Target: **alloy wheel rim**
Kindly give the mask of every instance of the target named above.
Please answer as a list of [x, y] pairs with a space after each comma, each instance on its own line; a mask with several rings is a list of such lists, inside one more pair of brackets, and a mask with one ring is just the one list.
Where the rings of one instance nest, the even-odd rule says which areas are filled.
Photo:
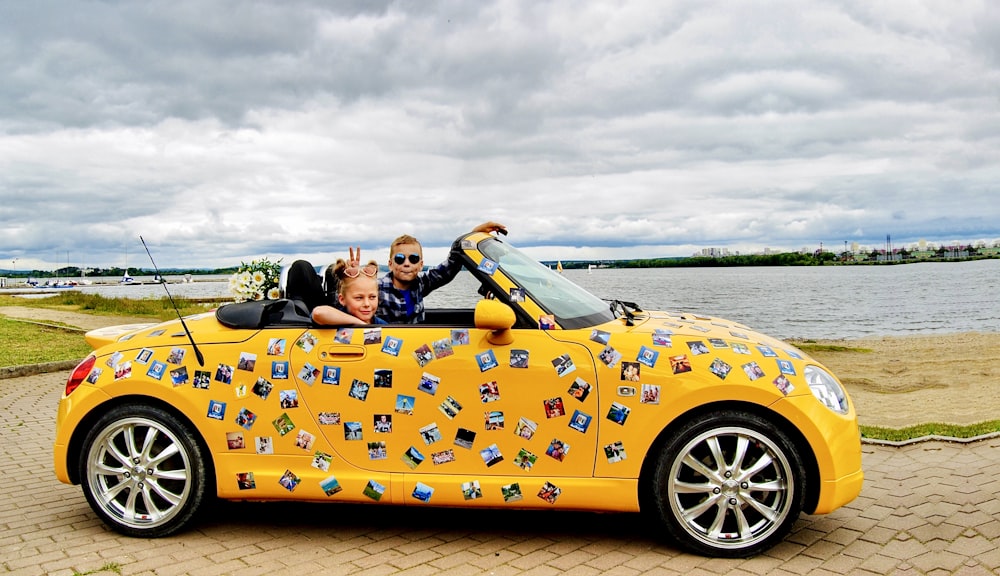
[[132, 527], [147, 529], [154, 528], [167, 522], [181, 510], [190, 497], [192, 480], [190, 456], [184, 446], [172, 432], [156, 421], [142, 418], [129, 418], [112, 424], [103, 430], [92, 445], [86, 461], [90, 492], [102, 508], [119, 522]]
[[695, 538], [715, 548], [740, 549], [749, 547], [766, 538], [782, 525], [788, 515], [794, 495], [794, 484], [791, 480], [791, 467], [784, 453], [766, 436], [756, 431], [741, 427], [729, 427], [710, 430], [696, 437], [685, 445], [671, 466], [668, 494], [671, 510], [686, 531]]

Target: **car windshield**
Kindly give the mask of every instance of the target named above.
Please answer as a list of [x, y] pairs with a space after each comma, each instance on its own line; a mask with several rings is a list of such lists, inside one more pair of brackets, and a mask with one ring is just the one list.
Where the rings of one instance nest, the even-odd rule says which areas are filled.
[[478, 248], [486, 257], [498, 263], [500, 270], [520, 287], [541, 307], [547, 312], [553, 315], [560, 326], [567, 329], [591, 326], [611, 320], [615, 317], [608, 303], [598, 298], [559, 274], [554, 272], [542, 264], [496, 238], [490, 238], [480, 242]]

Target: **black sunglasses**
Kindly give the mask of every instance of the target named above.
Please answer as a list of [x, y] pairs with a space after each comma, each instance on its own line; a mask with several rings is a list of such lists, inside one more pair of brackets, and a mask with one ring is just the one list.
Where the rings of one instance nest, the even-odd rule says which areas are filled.
[[412, 253], [407, 256], [402, 253], [397, 253], [394, 257], [394, 262], [398, 265], [402, 265], [408, 257], [410, 264], [416, 264], [421, 261], [421, 256], [416, 253]]

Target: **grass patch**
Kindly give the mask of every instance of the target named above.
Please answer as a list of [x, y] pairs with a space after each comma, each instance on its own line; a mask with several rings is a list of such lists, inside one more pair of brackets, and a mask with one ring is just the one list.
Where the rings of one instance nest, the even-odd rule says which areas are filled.
[[866, 348], [829, 344], [820, 344], [810, 339], [805, 341], [792, 341], [793, 345], [805, 352], [811, 353], [838, 352], [859, 353], [866, 354], [874, 352], [870, 349]]
[[74, 333], [56, 328], [51, 328], [18, 321], [0, 318], [0, 367], [4, 367], [60, 361], [83, 359], [92, 349], [85, 341], [82, 333]]
[[[11, 296], [0, 296], [0, 306], [21, 306], [63, 310], [101, 315], [118, 316], [148, 317], [162, 321], [176, 318], [176, 313], [168, 297], [154, 299], [108, 298], [98, 294], [87, 294], [74, 291], [68, 291], [47, 297], [28, 299]], [[183, 316], [204, 312], [207, 307], [203, 304], [192, 302], [184, 298], [175, 297], [174, 301]]]
[[74, 571], [72, 576], [88, 576], [104, 572], [111, 572], [117, 574], [122, 574], [120, 564], [112, 562], [113, 563], [108, 563], [97, 569], [85, 572], [80, 572]]
[[922, 424], [899, 429], [871, 426], [860, 426], [862, 437], [870, 439], [894, 441], [899, 442], [921, 437], [935, 435], [956, 438], [970, 438], [1000, 431], [1000, 420], [994, 420], [965, 426], [937, 423]]

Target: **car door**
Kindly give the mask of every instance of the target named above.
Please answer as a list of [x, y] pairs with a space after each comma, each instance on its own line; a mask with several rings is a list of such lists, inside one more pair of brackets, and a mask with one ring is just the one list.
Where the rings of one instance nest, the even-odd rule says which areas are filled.
[[334, 469], [345, 465], [362, 470], [420, 475], [588, 477], [593, 474], [597, 433], [597, 398], [594, 365], [589, 352], [578, 344], [557, 342], [541, 329], [514, 329], [512, 342], [503, 346], [490, 343], [489, 331], [468, 327], [392, 325], [373, 327], [310, 329], [306, 334], [307, 345], [291, 347], [292, 375], [299, 380], [300, 399], [335, 452]]

